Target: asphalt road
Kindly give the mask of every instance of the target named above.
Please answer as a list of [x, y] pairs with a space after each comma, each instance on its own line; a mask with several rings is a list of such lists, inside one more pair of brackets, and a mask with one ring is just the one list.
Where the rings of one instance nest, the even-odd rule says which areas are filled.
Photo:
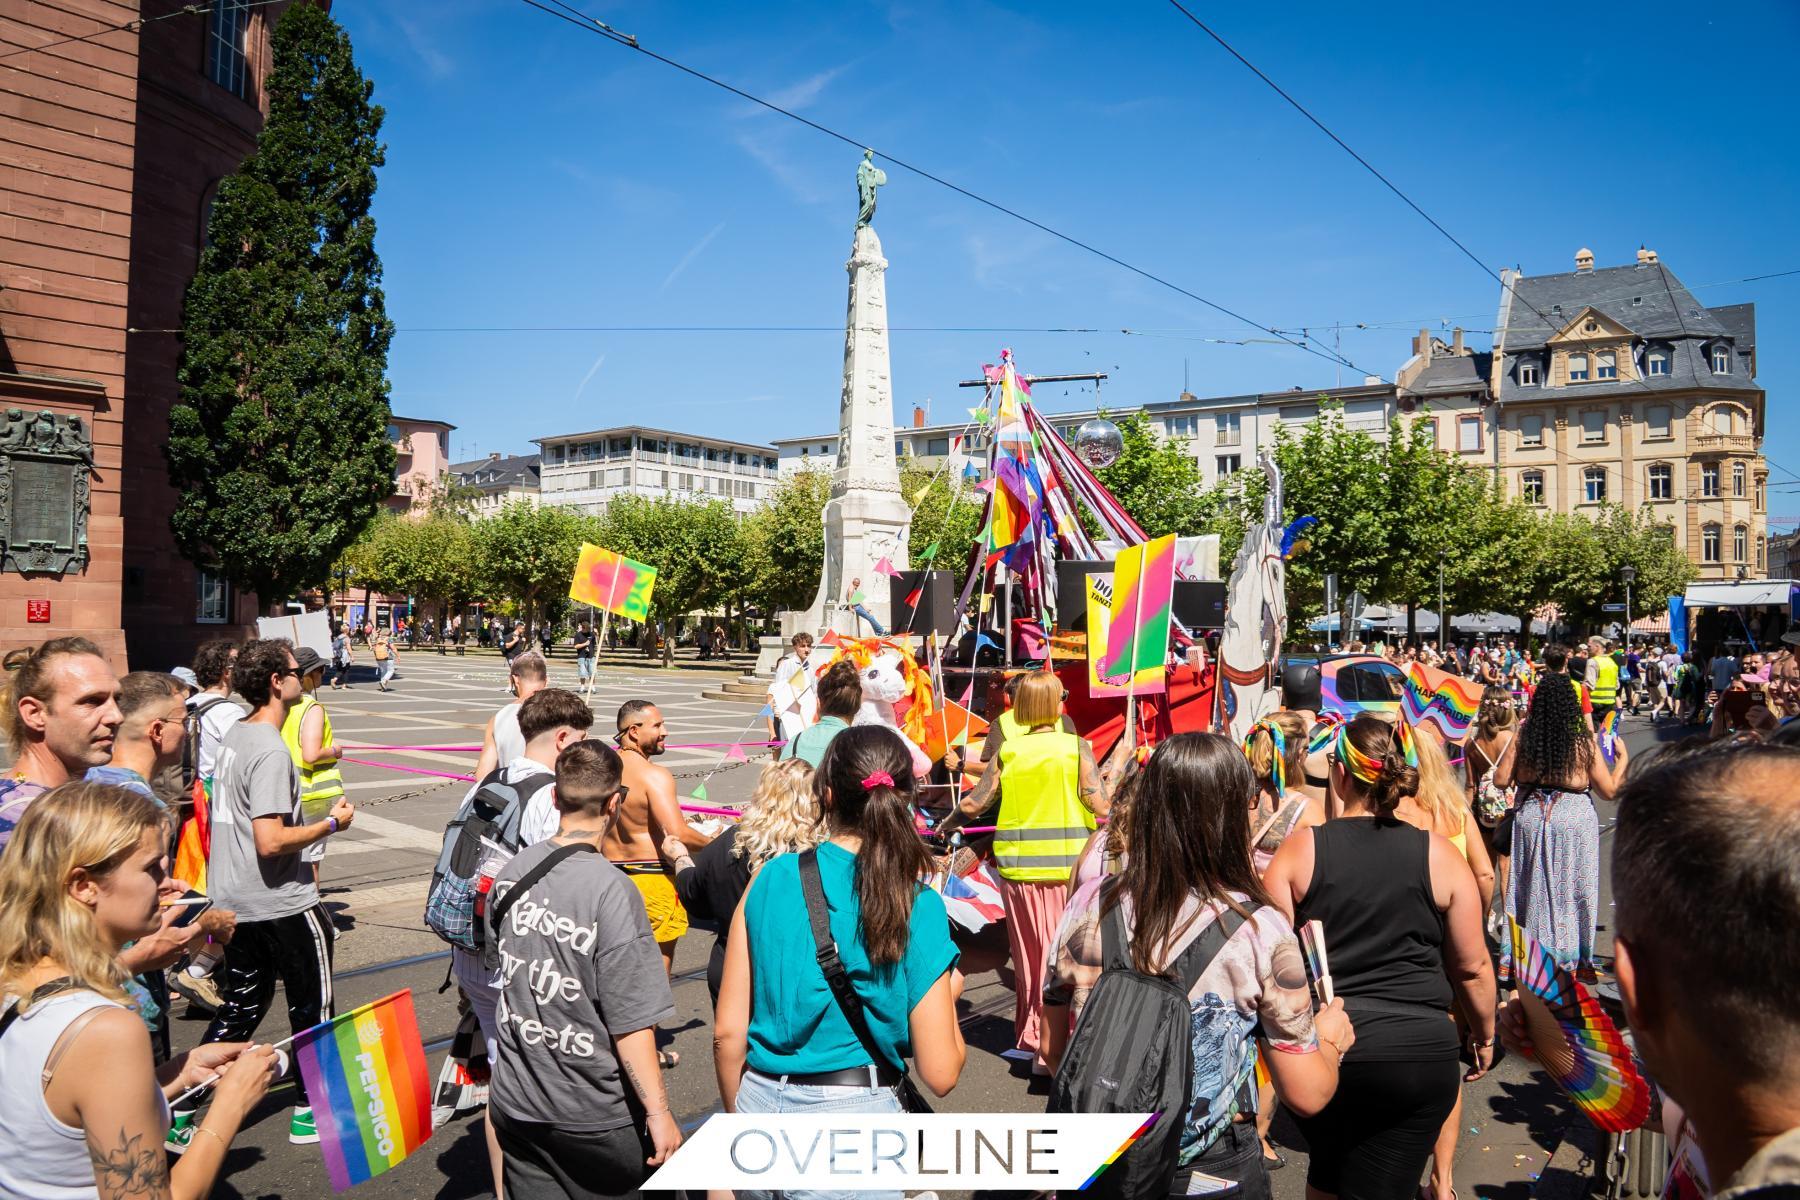
[[[337, 923], [336, 1002], [340, 1010], [410, 987], [434, 1074], [456, 1023], [455, 991], [440, 993], [448, 963], [446, 947], [419, 921], [427, 882], [445, 824], [464, 794], [466, 783], [347, 762], [343, 770], [358, 813], [353, 827], [333, 840], [323, 865], [323, 896]], [[322, 691], [340, 742], [383, 745], [475, 745], [488, 715], [505, 700], [503, 666], [493, 654], [450, 655], [403, 653], [392, 693], [381, 693], [361, 678], [349, 691]], [[1570, 1110], [1528, 1064], [1512, 1059], [1466, 1089], [1456, 1184], [1464, 1196], [1523, 1198], [1560, 1138]], [[962, 1022], [971, 1053], [961, 1081], [938, 1111], [1020, 1111], [1042, 1106], [1044, 1090], [998, 1053], [1011, 1044], [1012, 995], [1002, 926], [994, 926], [965, 945]], [[765, 736], [755, 707], [699, 699], [721, 676], [690, 671], [627, 668], [604, 671], [592, 703], [606, 731], [618, 702], [638, 696], [656, 700], [668, 721], [671, 743], [759, 740]], [[331, 1193], [319, 1150], [285, 1140], [291, 1088], [280, 1086], [236, 1140], [215, 1197], [322, 1197]], [[683, 1062], [664, 1074], [677, 1118], [691, 1127], [717, 1108], [710, 1058], [710, 1004], [703, 975], [712, 936], [695, 930], [678, 946], [674, 980], [677, 1020], [666, 1032]], [[491, 1195], [480, 1123], [465, 1115], [449, 1123], [399, 1168], [358, 1188], [360, 1196], [454, 1200]], [[723, 761], [719, 750], [672, 750], [662, 761], [676, 773], [684, 796], [704, 777], [710, 803], [747, 800], [758, 766]], [[1278, 1200], [1303, 1200], [1305, 1144], [1286, 1117], [1277, 1117], [1273, 1136], [1289, 1164], [1271, 1177]], [[357, 759], [463, 775], [473, 768], [472, 752], [431, 750], [350, 752]], [[1627, 718], [1626, 742], [1639, 753], [1672, 730]], [[206, 1026], [203, 1019], [186, 1019], [178, 1001], [174, 1023], [176, 1047], [192, 1045]], [[279, 996], [262, 1034], [273, 1040], [289, 1032]], [[553, 659], [552, 684], [573, 686], [573, 661]], [[1608, 855], [1612, 805], [1601, 803], [1602, 853]], [[1602, 925], [1610, 924], [1610, 896], [1603, 867]]]

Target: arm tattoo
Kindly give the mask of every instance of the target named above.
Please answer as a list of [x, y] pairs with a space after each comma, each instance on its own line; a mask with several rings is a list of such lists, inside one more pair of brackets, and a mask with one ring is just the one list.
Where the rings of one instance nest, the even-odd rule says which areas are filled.
[[629, 1081], [640, 1102], [647, 1110], [652, 1108], [653, 1104], [660, 1101], [666, 1110], [668, 1106], [667, 1098], [660, 1085], [662, 1080], [658, 1079], [657, 1095], [653, 1097], [650, 1090], [633, 1065], [623, 1054], [617, 1054], [616, 1058]]
[[88, 1149], [96, 1180], [97, 1190], [103, 1200], [123, 1200], [130, 1197], [147, 1197], [163, 1200], [171, 1194], [166, 1154], [160, 1144], [145, 1144], [142, 1134], [128, 1135], [121, 1126], [117, 1146], [110, 1151], [102, 1150], [90, 1137]]

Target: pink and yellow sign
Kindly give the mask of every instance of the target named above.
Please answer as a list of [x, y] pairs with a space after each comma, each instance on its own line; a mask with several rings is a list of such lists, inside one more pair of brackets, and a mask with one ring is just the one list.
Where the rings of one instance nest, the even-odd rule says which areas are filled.
[[569, 598], [635, 621], [643, 622], [649, 619], [651, 597], [657, 575], [656, 568], [624, 557], [612, 551], [583, 543], [569, 591]]

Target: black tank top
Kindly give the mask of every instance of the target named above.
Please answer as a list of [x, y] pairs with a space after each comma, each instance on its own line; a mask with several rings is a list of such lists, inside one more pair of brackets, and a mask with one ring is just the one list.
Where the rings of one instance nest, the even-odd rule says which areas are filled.
[[1314, 919], [1322, 923], [1335, 993], [1344, 999], [1358, 1035], [1350, 1056], [1367, 1061], [1407, 1060], [1457, 1054], [1456, 1031], [1447, 1016], [1453, 998], [1443, 959], [1444, 924], [1433, 897], [1429, 867], [1429, 833], [1395, 818], [1352, 818], [1331, 820], [1314, 829], [1315, 866], [1305, 899], [1297, 908], [1296, 925]]

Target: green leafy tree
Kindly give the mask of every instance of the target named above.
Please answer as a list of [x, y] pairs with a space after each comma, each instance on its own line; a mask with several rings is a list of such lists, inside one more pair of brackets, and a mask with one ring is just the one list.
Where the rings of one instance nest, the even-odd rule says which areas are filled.
[[1434, 427], [1425, 422], [1404, 423], [1396, 417], [1391, 423], [1381, 459], [1388, 493], [1385, 505], [1387, 560], [1376, 590], [1389, 604], [1407, 608], [1409, 638], [1417, 632], [1417, 609], [1436, 607], [1440, 562], [1444, 569], [1446, 606], [1452, 579], [1468, 572], [1479, 514], [1490, 501], [1489, 477], [1437, 448]]
[[801, 609], [811, 603], [818, 586], [824, 562], [823, 511], [829, 495], [831, 475], [825, 470], [803, 470], [780, 479], [767, 501], [745, 519], [742, 532], [744, 551], [749, 570], [745, 594], [766, 614], [785, 609]]
[[411, 596], [418, 605], [434, 608], [441, 623], [455, 604], [470, 597], [476, 573], [474, 536], [468, 522], [444, 514], [428, 514], [421, 519], [397, 518], [384, 523], [376, 546], [382, 574], [390, 581], [393, 591]]
[[612, 500], [598, 519], [595, 535], [600, 545], [657, 568], [658, 575], [651, 602], [651, 618], [664, 620], [732, 601], [742, 589], [745, 559], [741, 526], [730, 505], [724, 502], [621, 495]]
[[1116, 420], [1124, 446], [1116, 461], [1094, 473], [1151, 538], [1173, 533], [1185, 536], [1203, 533], [1216, 510], [1216, 502], [1208, 496], [1197, 463], [1178, 442], [1159, 438], [1142, 412]]
[[493, 515], [468, 527], [477, 566], [476, 576], [493, 601], [505, 597], [517, 601], [528, 623], [538, 615], [543, 600], [567, 595], [584, 536], [590, 534], [591, 524], [565, 508], [535, 505], [525, 500], [514, 500]]
[[371, 86], [355, 66], [348, 37], [322, 6], [298, 3], [287, 10], [273, 33], [268, 116], [254, 151], [237, 173], [221, 181], [211, 212], [207, 245], [186, 296], [179, 401], [171, 411], [166, 457], [178, 498], [171, 524], [182, 553], [197, 561], [216, 561], [230, 579], [268, 605], [324, 578], [393, 489], [395, 452], [384, 433], [389, 419], [385, 365], [393, 328], [385, 312], [370, 204], [384, 152], [378, 136], [384, 113], [370, 102]]

